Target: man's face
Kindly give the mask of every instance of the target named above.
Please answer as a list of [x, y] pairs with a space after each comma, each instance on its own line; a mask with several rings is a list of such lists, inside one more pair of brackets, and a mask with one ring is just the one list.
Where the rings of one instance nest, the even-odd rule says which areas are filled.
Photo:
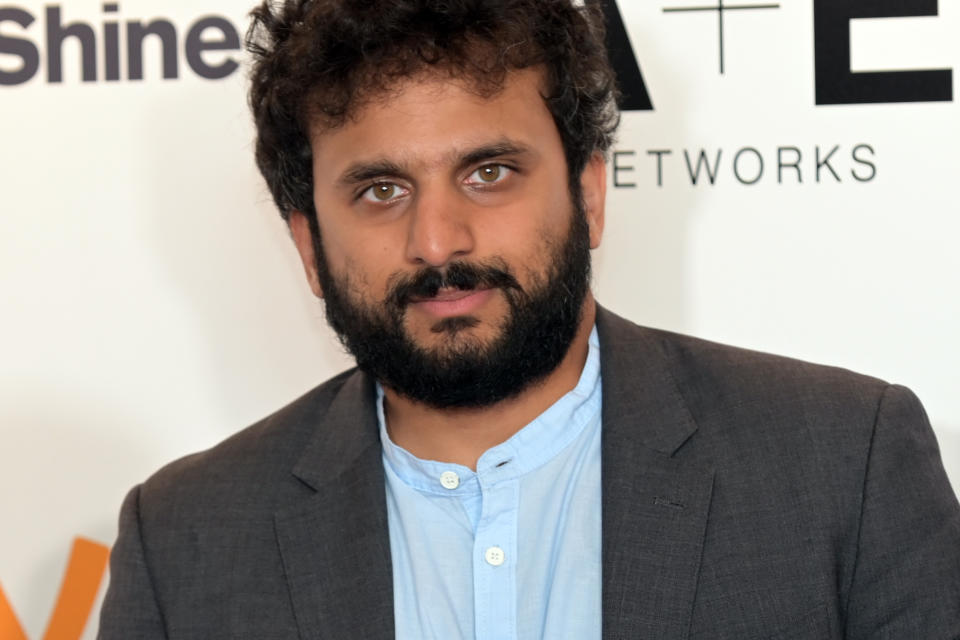
[[322, 244], [315, 245], [303, 215], [293, 214], [290, 224], [314, 291], [326, 298], [327, 318], [363, 367], [400, 394], [436, 407], [487, 405], [517, 393], [558, 365], [577, 330], [588, 285], [589, 249], [598, 245], [602, 227], [603, 167], [601, 159], [592, 161], [579, 185], [585, 197], [578, 203], [572, 199], [562, 144], [552, 118], [539, 92], [540, 76], [534, 70], [510, 73], [502, 91], [488, 99], [445, 77], [427, 76], [410, 80], [361, 109], [344, 126], [313, 135], [314, 198]]

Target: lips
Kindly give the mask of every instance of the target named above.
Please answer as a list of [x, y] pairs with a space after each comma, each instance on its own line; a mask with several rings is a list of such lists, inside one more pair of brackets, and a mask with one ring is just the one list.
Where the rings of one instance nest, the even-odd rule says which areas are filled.
[[466, 290], [454, 288], [445, 288], [439, 290], [436, 295], [428, 298], [414, 298], [412, 302], [426, 302], [430, 301], [449, 302], [459, 300], [465, 298], [478, 292], [477, 289]]
[[435, 317], [442, 318], [471, 314], [482, 306], [493, 294], [494, 289], [475, 289], [465, 290], [453, 288], [445, 288], [439, 290], [436, 295], [429, 298], [414, 298], [410, 301], [412, 306]]

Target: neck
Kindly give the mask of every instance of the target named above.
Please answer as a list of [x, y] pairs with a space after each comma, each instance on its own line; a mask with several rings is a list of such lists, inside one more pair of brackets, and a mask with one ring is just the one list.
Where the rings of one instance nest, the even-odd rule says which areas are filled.
[[384, 389], [384, 405], [388, 432], [392, 441], [419, 458], [459, 464], [475, 470], [477, 461], [486, 450], [507, 440], [576, 386], [585, 364], [589, 348], [589, 336], [595, 321], [596, 311], [593, 297], [589, 293], [584, 303], [580, 325], [563, 360], [545, 379], [531, 386], [516, 396], [488, 407], [437, 409], [404, 398], [388, 388]]

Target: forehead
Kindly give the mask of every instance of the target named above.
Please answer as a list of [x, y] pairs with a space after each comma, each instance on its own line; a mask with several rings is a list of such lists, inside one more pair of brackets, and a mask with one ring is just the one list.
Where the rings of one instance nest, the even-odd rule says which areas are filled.
[[479, 92], [469, 83], [444, 75], [433, 74], [416, 76], [405, 80], [364, 104], [340, 126], [332, 129], [315, 128], [311, 133], [315, 170], [333, 171], [357, 161], [387, 159], [398, 164], [428, 167], [447, 164], [460, 155], [476, 147], [506, 140], [527, 147], [544, 151], [562, 151], [559, 134], [542, 95], [542, 74], [539, 70], [527, 69], [508, 72], [500, 90], [492, 94]]

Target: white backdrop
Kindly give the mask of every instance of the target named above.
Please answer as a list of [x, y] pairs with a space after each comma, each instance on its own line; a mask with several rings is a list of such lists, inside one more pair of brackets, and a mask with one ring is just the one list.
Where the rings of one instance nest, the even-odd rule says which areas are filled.
[[[87, 23], [97, 79], [81, 80], [82, 42], [74, 35], [62, 42], [62, 81], [50, 81], [49, 15], [41, 2], [18, 0], [0, 9], [0, 140], [0, 591], [0, 638], [23, 638], [10, 622], [15, 617], [27, 639], [44, 637], [75, 537], [111, 544], [120, 501], [128, 488], [174, 457], [210, 446], [349, 365], [325, 326], [320, 307], [309, 294], [291, 244], [254, 167], [243, 70], [212, 80], [195, 72], [245, 58], [232, 49], [201, 52], [202, 67], [187, 57], [190, 28], [205, 16], [222, 16], [242, 34], [247, 4], [215, 0], [197, 3], [130, 0], [114, 8], [86, 0], [57, 6], [62, 24]], [[611, 178], [605, 242], [595, 256], [595, 288], [601, 303], [641, 323], [862, 371], [911, 386], [924, 401], [938, 434], [949, 474], [960, 487], [960, 404], [955, 363], [960, 359], [960, 190], [960, 109], [956, 101], [816, 106], [814, 91], [814, 0], [784, 0], [777, 9], [724, 11], [724, 74], [719, 73], [718, 12], [663, 12], [691, 1], [621, 0], [620, 5], [654, 109], [625, 113]], [[960, 68], [960, 6], [942, 1], [937, 17], [855, 20], [850, 27], [853, 70]], [[129, 80], [128, 22], [169, 21], [176, 34], [176, 78], [162, 78], [160, 36], [144, 39], [143, 80]], [[703, 166], [696, 186], [689, 175], [702, 149], [715, 173], [713, 185]], [[120, 80], [106, 80], [112, 50], [118, 51]], [[222, 28], [204, 31], [203, 39], [230, 41]], [[96, 605], [83, 637], [94, 637]], [[31, 47], [36, 51], [37, 72], [30, 75]], [[110, 45], [116, 22], [120, 48]], [[828, 166], [816, 167], [837, 146]]]

